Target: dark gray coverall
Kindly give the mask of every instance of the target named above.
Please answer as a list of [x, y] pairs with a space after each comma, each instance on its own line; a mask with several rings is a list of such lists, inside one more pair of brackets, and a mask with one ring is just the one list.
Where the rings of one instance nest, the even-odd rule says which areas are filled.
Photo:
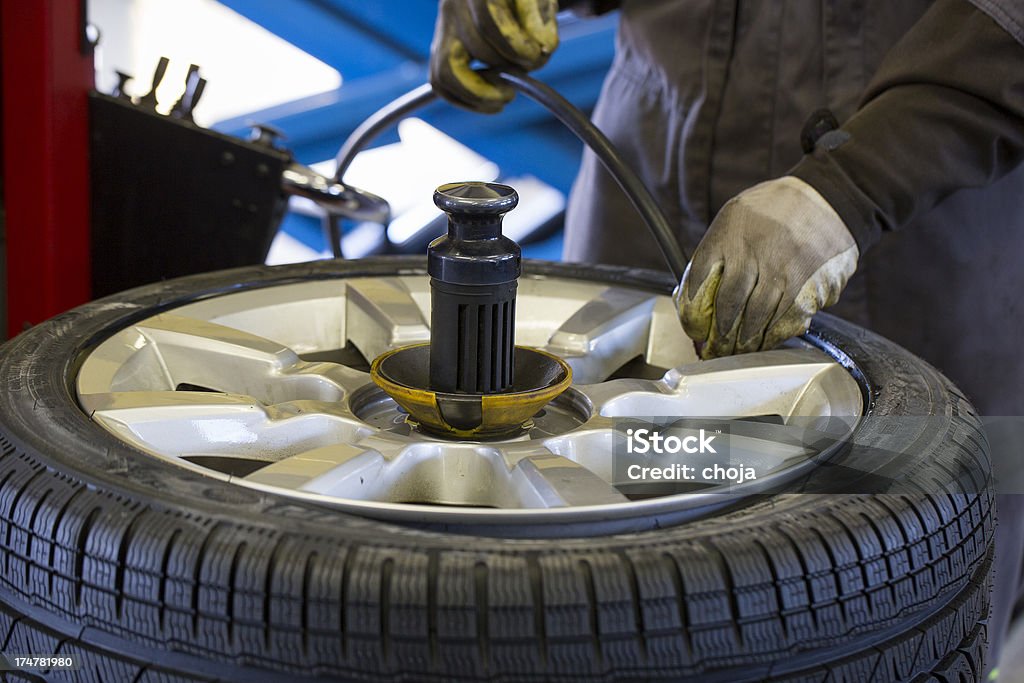
[[[925, 358], [954, 380], [985, 415], [1024, 415], [1024, 192], [1024, 0], [664, 0], [626, 0], [623, 5], [615, 58], [593, 117], [655, 194], [691, 254], [718, 209], [735, 194], [763, 180], [792, 173], [812, 185], [833, 205], [855, 237], [863, 257], [834, 313], [877, 331]], [[659, 251], [622, 194], [588, 151], [571, 197], [567, 217], [565, 260], [665, 268]], [[1020, 575], [1020, 496], [1000, 496], [996, 599], [991, 638], [1000, 641]], [[822, 137], [813, 154], [803, 156], [799, 134], [811, 112], [828, 107], [842, 124], [841, 133]]]

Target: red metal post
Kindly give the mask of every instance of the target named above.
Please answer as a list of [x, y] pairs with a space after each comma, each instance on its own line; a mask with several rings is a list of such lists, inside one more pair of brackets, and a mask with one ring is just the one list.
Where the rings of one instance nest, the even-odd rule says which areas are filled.
[[88, 93], [94, 83], [93, 56], [81, 47], [84, 4], [78, 0], [0, 0], [0, 42], [2, 50], [4, 200], [6, 209], [8, 336], [88, 300], [91, 294], [88, 135]]

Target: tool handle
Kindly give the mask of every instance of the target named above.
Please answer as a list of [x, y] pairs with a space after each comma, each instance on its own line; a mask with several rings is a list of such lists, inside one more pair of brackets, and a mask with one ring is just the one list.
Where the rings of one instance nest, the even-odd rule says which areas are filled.
[[159, 59], [152, 78], [150, 90], [140, 98], [139, 104], [151, 108], [155, 108], [158, 103], [156, 93], [163, 79], [169, 64], [169, 58], [161, 56]]

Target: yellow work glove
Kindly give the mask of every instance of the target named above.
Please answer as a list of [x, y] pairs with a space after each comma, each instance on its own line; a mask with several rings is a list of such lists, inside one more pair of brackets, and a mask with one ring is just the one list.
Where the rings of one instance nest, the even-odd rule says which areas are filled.
[[488, 66], [502, 68], [514, 67], [528, 71], [542, 67], [558, 45], [557, 0], [441, 0], [431, 49], [430, 82], [440, 95], [454, 104], [479, 112], [492, 113], [500, 111], [513, 97], [512, 89], [499, 81], [485, 78], [471, 69], [472, 61], [477, 60]]
[[788, 176], [756, 185], [731, 199], [718, 213], [695, 252], [675, 296], [684, 329], [693, 340], [704, 344], [700, 355], [707, 358], [769, 349], [807, 330], [813, 315], [821, 308], [834, 304], [857, 266], [859, 251], [853, 237], [833, 207], [812, 187], [796, 177]]

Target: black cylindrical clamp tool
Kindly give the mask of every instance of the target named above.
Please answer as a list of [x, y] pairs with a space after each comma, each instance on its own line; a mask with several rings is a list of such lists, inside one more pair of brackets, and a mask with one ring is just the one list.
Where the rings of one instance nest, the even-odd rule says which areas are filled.
[[522, 267], [520, 246], [501, 234], [502, 216], [518, 204], [518, 194], [508, 185], [469, 182], [443, 185], [434, 192], [434, 203], [448, 214], [448, 233], [432, 242], [428, 249], [428, 269], [432, 290], [431, 341], [390, 349], [372, 360], [370, 372], [374, 382], [408, 413], [408, 422], [415, 428], [442, 438], [479, 439], [509, 438], [531, 428], [531, 418], [568, 388], [572, 380], [572, 369], [564, 359], [543, 350], [513, 345], [517, 283]]
[[518, 195], [510, 186], [493, 183], [467, 182], [442, 185], [435, 191], [434, 201], [449, 217], [448, 232], [431, 243], [428, 250], [428, 271], [431, 277], [432, 301], [430, 354], [430, 389], [440, 392], [476, 394], [492, 394], [512, 391], [513, 377], [515, 301], [518, 277], [521, 271], [521, 249], [515, 242], [501, 234], [502, 216], [518, 204]]

